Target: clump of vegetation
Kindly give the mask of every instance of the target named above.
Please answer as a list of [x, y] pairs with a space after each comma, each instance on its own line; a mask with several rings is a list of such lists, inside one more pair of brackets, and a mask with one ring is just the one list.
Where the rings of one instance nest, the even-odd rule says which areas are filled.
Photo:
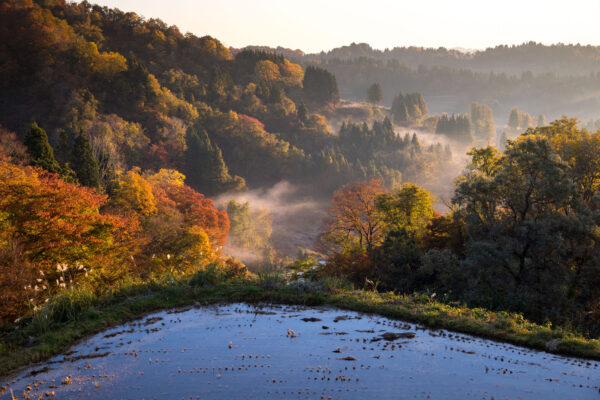
[[162, 170], [157, 173], [143, 173], [136, 169], [116, 176], [112, 197], [100, 194], [94, 189], [66, 182], [56, 175], [37, 168], [0, 161], [0, 275], [1, 279], [0, 318], [5, 324], [30, 310], [35, 310], [48, 301], [53, 305], [63, 291], [92, 288], [95, 293], [100, 293], [130, 279], [142, 279], [168, 274], [176, 276], [189, 274], [211, 263], [232, 263], [220, 255], [218, 249], [226, 240], [229, 224], [226, 213], [215, 208], [212, 202], [182, 183], [184, 176], [172, 170]]
[[496, 135], [496, 131], [492, 109], [488, 106], [477, 102], [474, 102], [469, 105], [469, 113], [474, 137], [479, 142], [483, 142], [483, 144], [489, 144], [493, 145], [495, 143]]
[[412, 93], [405, 95], [401, 93], [397, 93], [394, 97], [391, 108], [391, 111], [394, 118], [394, 122], [399, 125], [406, 125], [413, 124], [417, 122], [428, 114], [428, 107], [421, 93]]
[[436, 134], [443, 134], [451, 138], [460, 143], [468, 145], [473, 144], [473, 136], [470, 116], [466, 114], [453, 114], [450, 116], [445, 113], [443, 113], [439, 118], [437, 122], [436, 129]]

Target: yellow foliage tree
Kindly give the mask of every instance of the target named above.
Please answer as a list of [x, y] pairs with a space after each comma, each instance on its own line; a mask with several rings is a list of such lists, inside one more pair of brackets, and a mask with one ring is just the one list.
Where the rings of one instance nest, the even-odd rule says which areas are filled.
[[148, 176], [146, 178], [149, 183], [153, 185], [170, 185], [183, 186], [185, 179], [185, 175], [176, 170], [170, 169], [160, 169], [159, 172]]
[[280, 74], [279, 67], [274, 63], [268, 60], [263, 60], [256, 63], [254, 70], [255, 75], [256, 75], [258, 80], [263, 82], [270, 83], [280, 80]]
[[283, 82], [289, 86], [301, 86], [304, 77], [304, 73], [301, 66], [297, 64], [289, 62], [290, 61], [286, 60], [279, 67]]
[[140, 169], [136, 168], [123, 174], [118, 177], [118, 186], [111, 200], [112, 205], [147, 216], [155, 214], [157, 210], [156, 200], [153, 194], [152, 186], [140, 173]]

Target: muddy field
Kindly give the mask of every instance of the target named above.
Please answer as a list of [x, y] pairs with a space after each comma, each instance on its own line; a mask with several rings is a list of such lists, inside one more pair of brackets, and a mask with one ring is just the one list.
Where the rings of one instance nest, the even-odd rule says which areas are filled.
[[92, 337], [43, 365], [32, 367], [0, 383], [0, 399], [20, 398], [94, 399], [458, 399], [600, 399], [598, 362], [557, 356], [441, 330], [424, 329], [418, 326], [379, 317], [326, 308], [280, 307], [256, 307], [243, 304], [229, 305], [160, 312]]

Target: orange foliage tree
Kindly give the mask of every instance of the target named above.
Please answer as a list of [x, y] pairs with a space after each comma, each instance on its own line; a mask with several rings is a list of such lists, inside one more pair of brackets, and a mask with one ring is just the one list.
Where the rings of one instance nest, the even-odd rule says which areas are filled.
[[164, 188], [167, 197], [174, 202], [175, 208], [182, 214], [185, 225], [201, 227], [207, 234], [212, 244], [218, 247], [224, 246], [229, 229], [229, 220], [226, 212], [217, 209], [212, 200], [205, 198], [203, 194], [198, 193], [188, 186], [184, 185], [169, 185]]
[[[4, 309], [0, 317], [22, 309], [28, 304], [33, 305], [44, 296], [81, 280], [102, 276], [101, 272], [108, 266], [117, 264], [121, 268], [126, 268], [124, 252], [120, 240], [129, 241], [131, 227], [135, 228], [136, 224], [111, 215], [103, 215], [98, 210], [106, 202], [106, 196], [98, 194], [92, 189], [64, 182], [56, 175], [31, 167], [23, 167], [0, 161], [0, 293], [0, 308]], [[111, 275], [121, 273], [113, 268]], [[119, 235], [112, 235], [118, 229]]]
[[117, 187], [107, 207], [115, 214], [137, 217], [142, 225], [137, 242], [141, 244], [140, 251], [134, 255], [139, 274], [146, 276], [158, 273], [185, 273], [192, 272], [216, 260], [220, 249], [225, 243], [229, 227], [229, 220], [225, 211], [220, 211], [214, 206], [213, 202], [184, 184], [185, 176], [174, 170], [162, 169], [157, 173], [143, 173], [138, 169], [133, 169], [117, 178]]
[[376, 208], [375, 199], [377, 194], [384, 191], [380, 180], [373, 180], [366, 182], [357, 182], [346, 185], [334, 193], [331, 202], [332, 206], [325, 221], [325, 227], [319, 239], [321, 250], [328, 252], [343, 252], [359, 248], [367, 251], [381, 242], [383, 238], [383, 223]]
[[0, 206], [3, 235], [8, 235], [19, 243], [27, 259], [33, 262], [51, 265], [64, 262], [71, 263], [86, 259], [90, 253], [100, 251], [109, 241], [113, 221], [109, 216], [101, 215], [97, 209], [106, 201], [106, 196], [98, 194], [92, 189], [67, 183], [59, 179], [57, 175], [48, 173], [29, 167], [20, 167], [4, 162], [0, 162]]

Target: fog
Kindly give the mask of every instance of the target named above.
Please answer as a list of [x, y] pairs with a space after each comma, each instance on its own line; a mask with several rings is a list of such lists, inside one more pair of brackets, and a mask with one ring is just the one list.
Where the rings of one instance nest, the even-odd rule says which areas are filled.
[[[398, 135], [403, 136], [407, 134], [412, 135], [416, 135], [422, 148], [426, 148], [430, 146], [439, 144], [445, 147], [449, 146], [452, 154], [452, 158], [442, 164], [437, 174], [414, 179], [412, 183], [418, 184], [431, 192], [435, 196], [434, 208], [441, 213], [446, 213], [449, 209], [449, 205], [453, 196], [456, 180], [463, 173], [469, 158], [467, 154], [474, 146], [470, 144], [466, 145], [453, 140], [444, 135], [433, 132], [402, 127], [395, 126], [395, 131]], [[403, 179], [404, 182], [411, 179]]]
[[[314, 250], [316, 240], [322, 227], [322, 222], [330, 206], [328, 198], [314, 198], [301, 186], [286, 181], [282, 181], [270, 187], [254, 189], [243, 192], [226, 193], [214, 199], [217, 206], [224, 209], [229, 201], [234, 200], [240, 203], [249, 203], [250, 209], [266, 209], [273, 219], [273, 228], [270, 245], [276, 252], [277, 256], [295, 258], [299, 249]], [[403, 176], [403, 182], [411, 182], [419, 185], [430, 191], [435, 198], [434, 207], [440, 213], [448, 212], [457, 177], [463, 173], [468, 158], [466, 154], [473, 146], [460, 144], [442, 135], [431, 132], [395, 126], [395, 133], [402, 136], [416, 134], [422, 149], [437, 144], [451, 147], [452, 159], [444, 163], [436, 174], [430, 174], [414, 180], [407, 176]], [[256, 265], [264, 260], [264, 251], [236, 247], [229, 240], [224, 249], [225, 254], [232, 256], [249, 265]], [[332, 131], [339, 128], [340, 122], [335, 121]]]
[[[324, 200], [317, 200], [306, 196], [302, 187], [290, 183], [286, 181], [282, 181], [269, 188], [255, 189], [240, 193], [226, 193], [216, 198], [215, 202], [218, 207], [224, 208], [231, 199], [241, 203], [248, 202], [252, 209], [259, 208], [266, 209], [273, 218], [273, 231], [271, 237], [271, 244], [280, 256], [294, 257], [297, 253], [299, 248], [313, 249], [317, 237], [321, 227], [321, 223], [328, 207], [328, 202]], [[248, 264], [259, 262], [263, 259], [263, 255], [246, 249], [241, 249], [228, 243], [224, 250], [226, 254], [231, 255]]]

